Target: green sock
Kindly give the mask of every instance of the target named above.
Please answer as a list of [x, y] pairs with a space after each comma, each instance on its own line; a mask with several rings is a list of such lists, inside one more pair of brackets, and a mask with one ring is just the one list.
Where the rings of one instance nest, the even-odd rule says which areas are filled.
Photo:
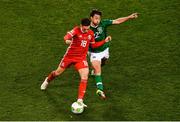
[[102, 79], [101, 75], [95, 75], [95, 79], [97, 87], [97, 89], [104, 91], [103, 90], [103, 86]]

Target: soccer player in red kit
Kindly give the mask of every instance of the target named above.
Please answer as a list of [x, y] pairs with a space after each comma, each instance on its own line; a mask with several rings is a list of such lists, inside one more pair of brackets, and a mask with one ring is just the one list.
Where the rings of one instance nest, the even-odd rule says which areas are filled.
[[72, 65], [74, 65], [75, 69], [79, 72], [81, 80], [80, 81], [78, 93], [78, 98], [77, 102], [85, 107], [87, 107], [83, 102], [84, 95], [86, 90], [87, 83], [89, 70], [88, 66], [87, 59], [86, 59], [89, 46], [93, 47], [91, 48], [96, 48], [104, 44], [105, 43], [110, 41], [109, 38], [106, 39], [99, 42], [95, 42], [94, 37], [94, 33], [91, 29], [90, 31], [90, 20], [87, 18], [85, 18], [81, 20], [81, 25], [75, 27], [64, 36], [64, 40], [66, 44], [70, 44], [66, 52], [57, 69], [51, 72], [45, 79], [41, 86], [41, 90], [45, 90], [50, 82], [56, 77], [63, 73], [65, 70], [67, 68]]

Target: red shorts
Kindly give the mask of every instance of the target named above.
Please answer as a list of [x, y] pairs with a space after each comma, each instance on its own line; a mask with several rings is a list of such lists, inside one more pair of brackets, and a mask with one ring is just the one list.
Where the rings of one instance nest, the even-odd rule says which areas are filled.
[[72, 65], [74, 65], [75, 69], [78, 70], [84, 68], [88, 68], [88, 64], [86, 59], [82, 60], [70, 58], [68, 57], [64, 57], [61, 61], [59, 65], [60, 67], [65, 69], [71, 66]]

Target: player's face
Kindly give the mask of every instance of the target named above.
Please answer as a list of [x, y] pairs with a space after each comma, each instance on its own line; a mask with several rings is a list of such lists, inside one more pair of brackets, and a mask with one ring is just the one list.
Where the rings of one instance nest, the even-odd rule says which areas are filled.
[[91, 16], [91, 21], [94, 25], [98, 25], [99, 24], [101, 20], [101, 16], [96, 14], [92, 17]]
[[81, 26], [81, 28], [84, 33], [88, 32], [88, 31], [90, 28], [90, 26]]

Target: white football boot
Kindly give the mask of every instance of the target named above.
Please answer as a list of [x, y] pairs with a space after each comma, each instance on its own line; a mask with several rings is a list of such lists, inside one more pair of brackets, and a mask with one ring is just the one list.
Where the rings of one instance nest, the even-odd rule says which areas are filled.
[[102, 99], [106, 99], [105, 93], [101, 90], [98, 89], [96, 92], [96, 94], [102, 98]]
[[82, 99], [78, 99], [77, 102], [78, 104], [83, 106], [86, 107], [88, 106], [82, 102], [84, 101]]
[[46, 89], [48, 85], [49, 84], [47, 80], [48, 80], [48, 77], [46, 77], [46, 78], [42, 84], [40, 88], [42, 90], [46, 90]]

